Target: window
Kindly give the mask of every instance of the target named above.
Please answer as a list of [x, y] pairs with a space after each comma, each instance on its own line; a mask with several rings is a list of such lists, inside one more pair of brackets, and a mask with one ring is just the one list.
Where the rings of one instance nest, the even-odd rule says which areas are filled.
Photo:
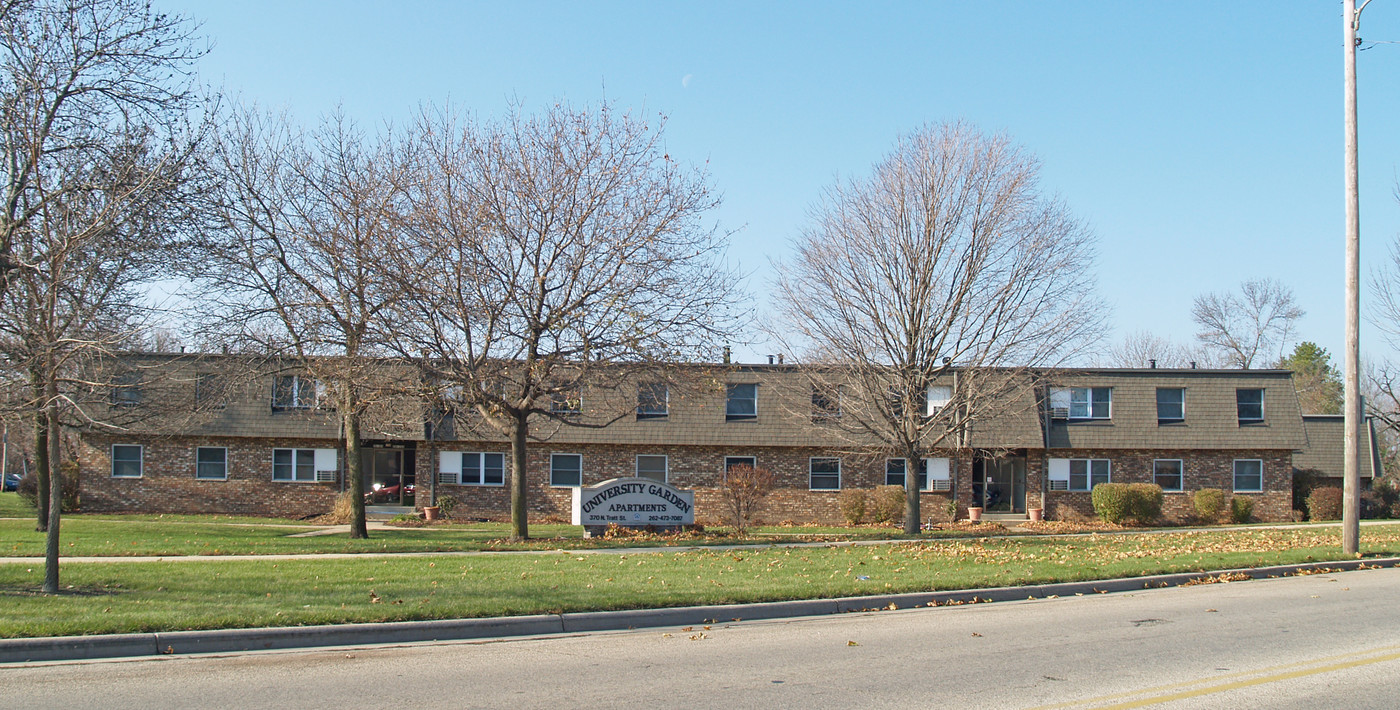
[[823, 390], [814, 386], [811, 393], [812, 415], [812, 421], [817, 422], [834, 420], [841, 416], [840, 399], [840, 391], [830, 390]]
[[[907, 461], [903, 458], [892, 458], [886, 460], [885, 484], [903, 488], [906, 484]], [[928, 490], [928, 485], [926, 468], [928, 459], [925, 459], [925, 468], [921, 468], [917, 475], [917, 485], [919, 490]]]
[[1251, 460], [1234, 460], [1234, 492], [1263, 492], [1263, 481], [1262, 460], [1255, 459]]
[[1237, 389], [1237, 409], [1239, 424], [1264, 422], [1264, 389]]
[[840, 459], [832, 457], [814, 457], [809, 459], [810, 485], [810, 490], [840, 490]]
[[143, 447], [139, 445], [113, 445], [111, 449], [111, 461], [112, 467], [111, 476], [115, 478], [140, 478], [143, 474]]
[[460, 484], [467, 485], [504, 486], [504, 454], [496, 452], [469, 452], [461, 454]]
[[315, 449], [306, 449], [274, 448], [273, 453], [273, 481], [315, 481]]
[[312, 378], [302, 375], [285, 375], [274, 378], [272, 401], [272, 407], [274, 411], [312, 408], [315, 404], [319, 387], [317, 381]]
[[109, 392], [109, 404], [114, 407], [129, 407], [138, 405], [141, 401], [142, 396], [141, 387], [141, 373], [134, 371], [129, 371], [118, 374], [111, 380]]
[[751, 420], [757, 418], [757, 384], [751, 383], [727, 385], [726, 402], [726, 420]]
[[1157, 416], [1159, 424], [1180, 422], [1184, 421], [1184, 388], [1156, 388], [1156, 396]]
[[668, 458], [664, 455], [637, 455], [636, 460], [636, 476], [640, 478], [648, 478], [663, 483], [667, 481], [668, 465]]
[[756, 457], [750, 456], [726, 456], [724, 459], [724, 470], [726, 481], [728, 472], [737, 466], [747, 466], [753, 468], [757, 468]]
[[1183, 464], [1181, 460], [1159, 459], [1153, 461], [1153, 481], [1166, 492], [1181, 492], [1183, 488]]
[[952, 387], [945, 385], [933, 385], [928, 388], [927, 397], [927, 407], [926, 412], [927, 416], [932, 417], [936, 415], [951, 401], [952, 393]]
[[1071, 388], [1070, 394], [1069, 419], [1111, 419], [1111, 398], [1112, 388], [1106, 387], [1094, 387], [1092, 388]]
[[1108, 459], [1069, 459], [1069, 482], [1068, 491], [1090, 491], [1096, 485], [1110, 482], [1110, 464]]
[[559, 415], [578, 415], [582, 413], [581, 393], [576, 389], [571, 389], [563, 391], [556, 392], [551, 395], [550, 406], [550, 412]]
[[668, 417], [668, 403], [669, 395], [667, 383], [641, 383], [638, 388], [637, 419], [659, 419]]
[[581, 486], [581, 455], [575, 454], [551, 454], [550, 485], [556, 487], [572, 487]]
[[195, 475], [196, 479], [213, 480], [227, 480], [227, 449], [223, 447], [196, 447], [196, 466]]
[[197, 405], [215, 408], [221, 408], [225, 406], [225, 383], [223, 377], [217, 373], [197, 373], [195, 383], [195, 401]]

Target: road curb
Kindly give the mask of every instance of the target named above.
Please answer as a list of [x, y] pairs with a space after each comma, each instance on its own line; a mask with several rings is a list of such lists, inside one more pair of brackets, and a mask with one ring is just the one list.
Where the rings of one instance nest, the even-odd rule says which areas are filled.
[[209, 653], [226, 653], [281, 649], [349, 646], [522, 637], [817, 616], [842, 613], [1112, 593], [1181, 586], [1206, 580], [1262, 579], [1311, 573], [1400, 567], [1400, 557], [1391, 557], [1184, 573], [1027, 586], [861, 596], [856, 597], [600, 612], [586, 612], [491, 618], [169, 632], [14, 639], [0, 639], [0, 664]]

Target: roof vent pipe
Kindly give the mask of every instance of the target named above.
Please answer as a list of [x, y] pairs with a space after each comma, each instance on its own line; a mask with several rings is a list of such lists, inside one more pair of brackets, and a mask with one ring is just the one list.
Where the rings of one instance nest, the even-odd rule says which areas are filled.
[[731, 363], [731, 350], [730, 346], [726, 345], [723, 349], [723, 364], [727, 365]]
[[1155, 358], [1151, 359], [1149, 359], [1149, 363], [1150, 369], [1156, 369], [1157, 367], [1157, 362]]
[[770, 353], [767, 357], [769, 366], [770, 365], [774, 364], [774, 360], [775, 356], [771, 354]]
[[1190, 361], [1190, 369], [1197, 369], [1197, 362], [1195, 361]]
[[778, 353], [780, 354], [777, 354], [777, 364], [781, 365], [784, 364], [784, 356], [782, 353]]

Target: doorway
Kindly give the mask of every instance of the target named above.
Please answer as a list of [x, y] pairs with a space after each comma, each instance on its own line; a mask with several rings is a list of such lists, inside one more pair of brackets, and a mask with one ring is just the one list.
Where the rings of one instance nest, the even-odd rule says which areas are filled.
[[415, 489], [413, 470], [413, 452], [400, 449], [376, 449], [362, 450], [362, 465], [365, 489], [365, 500], [366, 504], [396, 506], [413, 506]]
[[987, 513], [1024, 513], [1026, 497], [1026, 461], [1024, 456], [1006, 456], [994, 458], [978, 458], [974, 460], [972, 484], [973, 506], [981, 506]]

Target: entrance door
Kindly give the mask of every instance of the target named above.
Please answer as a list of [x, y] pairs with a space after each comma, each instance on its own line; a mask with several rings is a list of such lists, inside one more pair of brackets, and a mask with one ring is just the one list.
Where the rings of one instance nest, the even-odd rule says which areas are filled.
[[413, 505], [411, 480], [406, 481], [404, 474], [404, 451], [397, 449], [370, 449], [362, 451], [362, 461], [367, 503], [379, 505]]
[[986, 512], [1025, 513], [1026, 483], [1025, 458], [1012, 456], [993, 459], [980, 459], [974, 462], [973, 473], [973, 504], [982, 506]]

